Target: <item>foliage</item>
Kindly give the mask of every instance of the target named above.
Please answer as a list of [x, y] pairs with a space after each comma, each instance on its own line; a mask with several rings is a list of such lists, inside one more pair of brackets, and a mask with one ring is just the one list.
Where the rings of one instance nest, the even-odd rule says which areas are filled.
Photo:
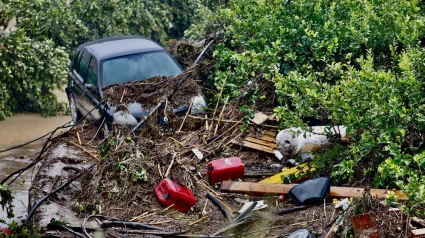
[[10, 218], [14, 217], [13, 212], [13, 207], [14, 207], [12, 202], [14, 197], [13, 198], [12, 193], [11, 191], [7, 185], [1, 185], [0, 183], [0, 205], [2, 206], [2, 210], [4, 210], [6, 207], [7, 217]]
[[[424, 35], [423, 6], [421, 2], [404, 0], [400, 1], [390, 0], [367, 1], [361, 0], [336, 1], [326, 0], [264, 1], [260, 0], [230, 1], [228, 8], [220, 10], [217, 20], [226, 26], [222, 43], [216, 47], [214, 54], [216, 61], [214, 77], [218, 89], [227, 80], [225, 94], [235, 98], [242, 96], [248, 83], [260, 84], [266, 81], [273, 81], [278, 103], [274, 109], [282, 127], [309, 126], [308, 118], [322, 125], [346, 125], [350, 143], [334, 140], [334, 145], [318, 154], [314, 161], [319, 171], [328, 170], [332, 175], [335, 183], [343, 184], [354, 180], [372, 183], [377, 187], [403, 188], [415, 205], [422, 206], [425, 196], [425, 188], [420, 181], [425, 178], [423, 169], [425, 158], [423, 133], [425, 128], [424, 105], [424, 53], [420, 45]], [[248, 99], [248, 108], [259, 101], [259, 94], [245, 95]]]
[[23, 31], [18, 30], [5, 37], [0, 37], [0, 79], [2, 83], [0, 87], [0, 120], [10, 115], [11, 111], [19, 112], [23, 111], [36, 112], [40, 112], [46, 116], [54, 115], [59, 111], [63, 110], [64, 106], [56, 102], [56, 97], [52, 92], [52, 90], [61, 88], [65, 81], [67, 73], [68, 56], [64, 49], [60, 47], [55, 47], [52, 41], [48, 40], [40, 42], [28, 38]]
[[39, 238], [42, 236], [40, 235], [43, 231], [44, 230], [42, 228], [38, 226], [30, 224], [22, 225], [19, 224], [15, 221], [13, 221], [9, 224], [8, 224], [11, 234], [5, 237], [12, 238]]

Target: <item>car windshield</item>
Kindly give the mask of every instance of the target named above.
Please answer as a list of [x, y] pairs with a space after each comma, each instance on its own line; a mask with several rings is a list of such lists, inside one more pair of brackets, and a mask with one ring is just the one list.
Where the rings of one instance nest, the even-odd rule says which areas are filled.
[[155, 76], [170, 76], [179, 74], [182, 70], [166, 51], [156, 51], [154, 52], [149, 52], [124, 56], [107, 60], [102, 63], [103, 73], [103, 87], [114, 84], [117, 84], [139, 80], [143, 80]]

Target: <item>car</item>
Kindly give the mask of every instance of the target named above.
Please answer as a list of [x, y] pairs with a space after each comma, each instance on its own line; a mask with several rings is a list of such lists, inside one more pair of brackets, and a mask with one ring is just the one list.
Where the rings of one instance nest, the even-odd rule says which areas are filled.
[[[71, 65], [66, 89], [72, 121], [76, 123], [84, 117], [92, 123], [98, 126], [102, 126], [106, 137], [113, 123], [125, 125], [133, 127], [140, 123], [141, 118], [147, 118], [150, 108], [144, 108], [139, 102], [134, 102], [125, 107], [129, 110], [125, 112], [121, 111], [117, 112], [117, 107], [114, 105], [99, 103], [103, 101], [103, 89], [110, 85], [143, 80], [156, 76], [172, 76], [180, 74], [183, 70], [174, 57], [158, 44], [151, 40], [143, 37], [131, 36], [126, 36], [122, 37], [111, 37], [93, 41], [84, 44], [78, 47]], [[195, 114], [202, 113], [201, 109], [206, 107], [206, 102], [202, 95], [198, 95], [192, 99], [193, 105], [190, 113]], [[179, 108], [187, 108], [187, 105], [180, 105]]]

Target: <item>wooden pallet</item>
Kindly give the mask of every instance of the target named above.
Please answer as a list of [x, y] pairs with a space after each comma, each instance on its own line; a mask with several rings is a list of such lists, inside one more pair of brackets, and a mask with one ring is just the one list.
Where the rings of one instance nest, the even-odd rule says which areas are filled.
[[265, 131], [260, 135], [252, 135], [245, 137], [245, 139], [241, 142], [236, 141], [232, 141], [232, 143], [239, 145], [256, 150], [261, 151], [272, 154], [274, 154], [274, 150], [278, 150], [275, 139], [276, 133], [275, 133], [271, 131]]

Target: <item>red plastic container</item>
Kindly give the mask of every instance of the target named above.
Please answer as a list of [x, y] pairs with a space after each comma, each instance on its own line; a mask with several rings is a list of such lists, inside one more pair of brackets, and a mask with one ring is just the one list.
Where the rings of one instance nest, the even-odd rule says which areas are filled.
[[163, 179], [157, 187], [155, 191], [158, 198], [166, 207], [170, 206], [174, 204], [172, 208], [178, 210], [182, 212], [188, 212], [192, 206], [196, 203], [196, 198], [188, 188], [179, 184], [172, 180], [168, 179]]
[[243, 178], [244, 174], [244, 165], [239, 157], [232, 157], [228, 158], [211, 161], [207, 166], [207, 176], [211, 185], [220, 182], [225, 181], [230, 179], [235, 180]]

